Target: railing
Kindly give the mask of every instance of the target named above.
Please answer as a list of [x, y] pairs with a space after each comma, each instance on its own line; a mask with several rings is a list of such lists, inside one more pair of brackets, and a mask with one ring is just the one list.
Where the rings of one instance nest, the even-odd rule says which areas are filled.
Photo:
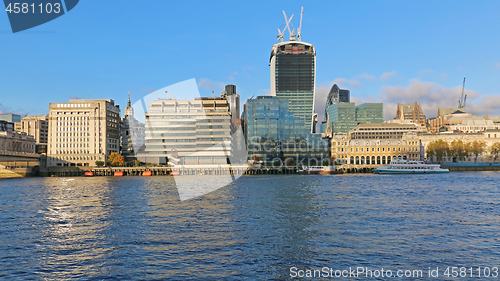
[[0, 155], [18, 156], [22, 156], [36, 158], [40, 158], [40, 154], [33, 153], [21, 152], [10, 151], [0, 150]]

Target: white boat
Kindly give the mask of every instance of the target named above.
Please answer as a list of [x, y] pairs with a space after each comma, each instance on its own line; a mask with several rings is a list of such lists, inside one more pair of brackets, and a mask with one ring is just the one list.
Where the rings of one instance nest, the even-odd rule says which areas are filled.
[[396, 158], [388, 165], [384, 166], [380, 166], [374, 169], [373, 168], [373, 172], [377, 174], [424, 174], [445, 173], [449, 173], [449, 170], [441, 168], [439, 164], [427, 164], [422, 161], [409, 160], [405, 160], [400, 158]]
[[341, 174], [344, 172], [341, 170], [336, 170], [335, 166], [305, 166], [298, 170], [297, 172], [303, 174]]

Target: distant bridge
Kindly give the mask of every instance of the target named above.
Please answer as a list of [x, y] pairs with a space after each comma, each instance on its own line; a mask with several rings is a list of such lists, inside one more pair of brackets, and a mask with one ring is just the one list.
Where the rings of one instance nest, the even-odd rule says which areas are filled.
[[31, 153], [12, 152], [10, 151], [0, 151], [0, 163], [5, 162], [39, 162], [41, 158], [41, 154]]

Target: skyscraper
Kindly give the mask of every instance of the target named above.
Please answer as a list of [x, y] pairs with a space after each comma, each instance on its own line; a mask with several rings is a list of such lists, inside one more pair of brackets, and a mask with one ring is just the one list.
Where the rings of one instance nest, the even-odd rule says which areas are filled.
[[[316, 53], [314, 45], [307, 43], [301, 41], [301, 26], [299, 26], [297, 36], [289, 27], [289, 21], [285, 15], [286, 26], [278, 36], [281, 41], [280, 43], [273, 45], [270, 58], [271, 76], [271, 95], [275, 96], [279, 99], [289, 101], [289, 109], [312, 131], [315, 91], [316, 63]], [[287, 27], [290, 34], [290, 40], [283, 43], [283, 35]], [[301, 23], [302, 21], [302, 12], [301, 14]]]

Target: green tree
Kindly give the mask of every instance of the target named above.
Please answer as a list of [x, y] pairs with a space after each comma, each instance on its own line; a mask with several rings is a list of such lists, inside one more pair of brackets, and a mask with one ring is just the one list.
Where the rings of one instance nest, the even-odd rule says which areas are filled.
[[464, 160], [467, 155], [465, 143], [461, 140], [455, 140], [450, 143], [449, 151], [450, 149], [450, 156], [454, 157], [459, 160]]
[[136, 167], [137, 167], [141, 166], [141, 162], [139, 160], [135, 160], [134, 165]]
[[490, 152], [493, 157], [493, 160], [495, 163], [500, 152], [500, 142], [495, 142], [490, 148]]
[[475, 157], [475, 162], [477, 162], [477, 160], [478, 156], [482, 154], [485, 150], [486, 152], [486, 142], [476, 140], [472, 142], [470, 147], [472, 155], [473, 153]]
[[104, 161], [95, 161], [95, 165], [99, 167], [105, 166], [103, 165], [105, 164]]
[[429, 143], [426, 149], [427, 157], [431, 159], [435, 157], [436, 157], [437, 161], [443, 161], [444, 157], [450, 155], [450, 151], [449, 144], [445, 141], [440, 139]]

